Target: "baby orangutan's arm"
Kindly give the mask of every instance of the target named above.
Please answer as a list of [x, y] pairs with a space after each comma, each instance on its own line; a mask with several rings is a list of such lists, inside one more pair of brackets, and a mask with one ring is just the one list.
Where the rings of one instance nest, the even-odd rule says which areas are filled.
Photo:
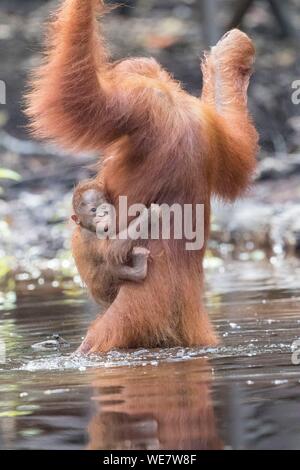
[[135, 247], [132, 249], [131, 256], [132, 266], [127, 265], [123, 264], [119, 265], [114, 265], [110, 267], [111, 271], [120, 281], [124, 281], [141, 282], [146, 278], [148, 269], [148, 258], [150, 254], [149, 250], [143, 247]]
[[[98, 213], [94, 219], [95, 229], [95, 233], [82, 227], [77, 229], [78, 235], [82, 239], [85, 249], [81, 251], [84, 257], [77, 253], [75, 257], [77, 266], [83, 278], [89, 286], [92, 293], [97, 293], [100, 288], [99, 284], [103, 285], [101, 292], [110, 291], [112, 284], [121, 281], [141, 282], [146, 278], [148, 266], [148, 259], [150, 252], [146, 248], [135, 246], [137, 242], [130, 237], [137, 228], [145, 223], [148, 229], [149, 216], [153, 211], [153, 209], [145, 210], [129, 224], [128, 228], [119, 233], [117, 239], [97, 239], [96, 232], [102, 234], [109, 230], [111, 222], [111, 215], [102, 204]], [[90, 261], [90, 267], [86, 274], [85, 266], [87, 257]]]
[[78, 226], [73, 232], [72, 245], [77, 247], [74, 251], [74, 256], [76, 265], [81, 278], [88, 288], [90, 293], [96, 302], [102, 304], [103, 302], [110, 304], [115, 299], [122, 281], [141, 282], [147, 277], [149, 250], [142, 247], [133, 247], [131, 254], [131, 265], [120, 264], [116, 264], [116, 261], [109, 265], [103, 258], [110, 241], [104, 240], [98, 240], [95, 233], [86, 230]]
[[[147, 209], [145, 208], [140, 215], [131, 221], [127, 228], [119, 232], [116, 239], [110, 239], [107, 245], [107, 249], [105, 255], [106, 262], [110, 265], [118, 266], [123, 265], [129, 261], [131, 257], [131, 253], [134, 247], [137, 245], [138, 241], [135, 237], [135, 233], [139, 227], [140, 231], [143, 227], [147, 229], [155, 223], [159, 223], [160, 209], [158, 206], [154, 205]], [[96, 233], [97, 231], [97, 225], [103, 223], [100, 218], [97, 224], [97, 217], [95, 218], [96, 226]], [[140, 260], [140, 255], [138, 255], [136, 260]]]

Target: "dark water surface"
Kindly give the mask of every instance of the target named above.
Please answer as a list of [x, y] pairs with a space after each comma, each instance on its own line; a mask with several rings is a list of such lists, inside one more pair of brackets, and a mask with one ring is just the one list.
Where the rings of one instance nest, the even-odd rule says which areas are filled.
[[[72, 355], [96, 310], [82, 297], [74, 299], [58, 290], [56, 294], [45, 293], [45, 286], [19, 295], [16, 307], [0, 312], [0, 345], [2, 349], [2, 363], [0, 367], [0, 448], [5, 449], [214, 449], [224, 448], [243, 449], [300, 449], [300, 366], [292, 363], [293, 342], [300, 337], [300, 265], [298, 261], [252, 262], [248, 261], [229, 263], [207, 274], [207, 307], [222, 340], [218, 348], [121, 351], [115, 351], [101, 357], [83, 358]], [[43, 340], [57, 332], [70, 343], [70, 348], [62, 351], [39, 351], [31, 345]], [[3, 343], [6, 350], [6, 358], [3, 357]]]

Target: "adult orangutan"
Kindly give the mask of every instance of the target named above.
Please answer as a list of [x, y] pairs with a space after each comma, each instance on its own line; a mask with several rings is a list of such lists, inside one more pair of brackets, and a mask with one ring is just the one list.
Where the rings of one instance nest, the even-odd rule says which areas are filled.
[[[110, 61], [96, 21], [96, 13], [105, 14], [105, 2], [97, 0], [65, 0], [49, 30], [44, 62], [35, 72], [27, 99], [27, 111], [34, 134], [38, 137], [52, 140], [68, 149], [100, 151], [105, 164], [101, 174], [107, 196], [114, 206], [118, 207], [120, 194], [128, 196], [128, 204], [141, 203], [148, 207], [152, 203], [205, 205], [205, 240], [209, 237], [210, 214], [210, 197], [214, 193], [226, 200], [234, 200], [247, 188], [254, 169], [257, 149], [257, 134], [247, 112], [247, 90], [254, 58], [254, 48], [250, 39], [238, 29], [228, 32], [206, 57], [203, 63], [204, 86], [201, 99], [190, 95], [152, 58], [131, 58], [116, 62]], [[141, 284], [125, 282], [121, 285], [118, 295], [107, 311], [92, 324], [80, 348], [81, 352], [99, 352], [117, 348], [210, 345], [217, 343], [217, 338], [202, 305], [203, 275], [202, 262], [206, 244], [200, 250], [186, 251], [186, 239], [178, 240], [173, 238], [169, 240], [149, 240], [144, 242], [152, 258], [145, 281]], [[84, 261], [85, 253], [76, 235], [73, 239], [73, 253]], [[91, 290], [91, 279], [88, 275], [85, 281]]]

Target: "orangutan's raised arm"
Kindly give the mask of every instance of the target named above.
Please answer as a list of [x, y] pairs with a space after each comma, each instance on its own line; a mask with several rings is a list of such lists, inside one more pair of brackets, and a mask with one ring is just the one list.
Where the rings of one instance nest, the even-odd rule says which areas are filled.
[[72, 150], [98, 150], [106, 147], [125, 135], [132, 135], [134, 148], [140, 153], [158, 140], [151, 130], [151, 125], [157, 129], [163, 128], [167, 118], [168, 90], [163, 90], [160, 79], [166, 79], [167, 75], [153, 59], [133, 59], [121, 61], [114, 64], [109, 62], [103, 39], [99, 31], [96, 14], [103, 16], [107, 9], [102, 0], [65, 0], [50, 25], [45, 46], [45, 57], [41, 66], [34, 72], [26, 98], [26, 113], [30, 120], [32, 132], [36, 137], [52, 141]]
[[226, 34], [205, 58], [202, 67], [204, 82], [202, 94], [202, 102], [207, 105], [206, 114], [207, 132], [211, 158], [210, 169], [213, 191], [224, 199], [233, 200], [243, 192], [248, 186], [256, 164], [257, 144], [257, 134], [248, 112], [247, 103], [247, 91], [254, 61], [255, 50], [252, 42], [247, 35], [238, 30], [233, 30]]
[[26, 113], [30, 119], [31, 129], [36, 137], [53, 141], [68, 149], [81, 150], [94, 150], [117, 138], [120, 134], [123, 116], [119, 96], [113, 93], [114, 82], [111, 78], [111, 68], [107, 58], [107, 54], [102, 38], [98, 32], [98, 25], [96, 19], [96, 9], [102, 16], [107, 8], [101, 0], [65, 0], [50, 24], [45, 46], [45, 57], [41, 66], [34, 72], [26, 99]]

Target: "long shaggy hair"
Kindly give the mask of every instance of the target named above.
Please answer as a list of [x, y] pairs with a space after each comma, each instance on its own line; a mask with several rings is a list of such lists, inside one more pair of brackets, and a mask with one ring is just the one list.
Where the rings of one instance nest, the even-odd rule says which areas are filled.
[[[231, 31], [207, 54], [203, 62], [204, 86], [201, 99], [189, 95], [154, 59], [137, 58], [114, 62], [110, 61], [96, 18], [97, 14], [102, 18], [107, 8], [101, 0], [65, 0], [51, 23], [46, 40], [46, 51], [43, 63], [34, 73], [27, 96], [26, 112], [30, 120], [31, 129], [36, 137], [53, 141], [68, 149], [101, 151], [106, 164], [98, 176], [104, 183], [106, 193], [117, 208], [119, 195], [127, 195], [129, 204], [137, 203], [200, 204], [205, 205], [205, 239], [209, 234], [210, 199], [212, 192], [226, 200], [234, 200], [248, 187], [254, 169], [257, 146], [257, 135], [247, 111], [247, 91], [254, 55], [254, 49], [251, 40], [239, 30]], [[106, 351], [114, 347], [142, 347], [215, 344], [217, 340], [201, 302], [203, 279], [202, 263], [205, 247], [196, 251], [185, 251], [185, 240], [149, 240], [145, 245], [150, 249], [153, 261], [150, 265], [148, 276], [143, 284], [123, 283], [116, 299], [104, 314], [98, 317], [90, 328], [81, 350], [85, 352]], [[73, 241], [73, 250], [76, 259], [85, 262], [84, 247], [76, 237]], [[84, 279], [88, 285], [97, 281], [94, 276]]]

